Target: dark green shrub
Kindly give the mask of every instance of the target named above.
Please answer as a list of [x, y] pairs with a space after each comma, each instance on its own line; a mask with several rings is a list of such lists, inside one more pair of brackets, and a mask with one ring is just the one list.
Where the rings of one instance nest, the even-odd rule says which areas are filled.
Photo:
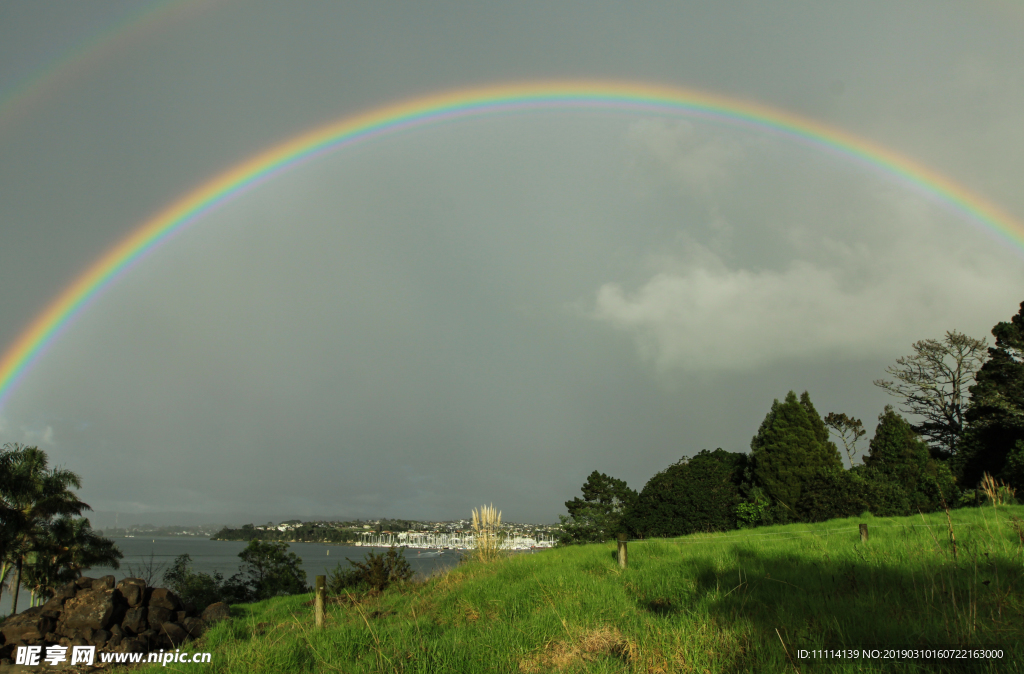
[[193, 604], [199, 611], [215, 602], [225, 602], [231, 604], [252, 602], [256, 599], [237, 575], [226, 581], [217, 570], [212, 574], [194, 571], [190, 554], [179, 555], [163, 575], [163, 582], [166, 587], [174, 592], [183, 602]]
[[703, 450], [692, 458], [682, 460], [651, 478], [625, 516], [624, 523], [633, 534], [642, 537], [667, 537], [706, 531], [723, 531], [737, 528], [737, 506], [740, 502], [739, 486], [746, 460], [746, 455], [717, 449], [713, 452]]
[[905, 516], [913, 513], [907, 493], [901, 484], [884, 474], [861, 465], [852, 470], [862, 473], [867, 490], [867, 499], [870, 505], [869, 512], [880, 517]]
[[1007, 455], [1006, 462], [1000, 477], [1007, 482], [1013, 487], [1019, 489], [1024, 489], [1024, 440], [1017, 440], [1014, 446]]
[[870, 509], [867, 486], [863, 477], [858, 473], [841, 469], [819, 470], [805, 484], [797, 506], [805, 521], [812, 522], [824, 521], [829, 519], [853, 517]]
[[[770, 525], [776, 523], [779, 508], [773, 505], [768, 497], [760, 487], [750, 487], [748, 491], [747, 500], [737, 505], [735, 509], [738, 528], [750, 528]], [[741, 485], [741, 493], [745, 485]]]
[[966, 489], [961, 492], [955, 507], [980, 507], [983, 502], [983, 493], [981, 490], [973, 489]]
[[363, 573], [357, 568], [343, 568], [340, 562], [332, 572], [328, 572], [326, 580], [326, 589], [329, 594], [342, 594], [346, 591], [362, 591], [370, 588], [364, 581]]
[[192, 604], [200, 610], [213, 603], [223, 600], [224, 577], [216, 570], [213, 575], [193, 570], [191, 557], [187, 554], [182, 554], [175, 559], [170, 568], [163, 573], [163, 582], [166, 587], [174, 592], [183, 602]]
[[410, 580], [415, 573], [401, 551], [393, 546], [385, 553], [369, 552], [362, 563], [346, 558], [352, 568], [346, 569], [339, 563], [327, 579], [327, 591], [333, 594], [340, 594], [346, 591], [376, 590], [381, 592], [394, 584]]
[[246, 548], [238, 555], [242, 560], [241, 570], [224, 584], [236, 596], [245, 597], [239, 601], [258, 601], [277, 596], [308, 593], [310, 589], [306, 584], [306, 573], [301, 567], [302, 560], [294, 553], [288, 552], [289, 544], [279, 541], [269, 541], [251, 540]]

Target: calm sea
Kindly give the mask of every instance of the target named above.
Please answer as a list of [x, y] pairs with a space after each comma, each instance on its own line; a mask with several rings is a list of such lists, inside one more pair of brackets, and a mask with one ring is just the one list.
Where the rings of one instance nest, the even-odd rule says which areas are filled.
[[[85, 576], [96, 577], [111, 574], [118, 580], [132, 575], [131, 571], [146, 573], [146, 569], [151, 566], [157, 570], [153, 575], [155, 586], [162, 586], [162, 574], [180, 554], [190, 554], [194, 570], [211, 574], [218, 570], [226, 579], [238, 572], [241, 561], [237, 555], [247, 546], [245, 542], [215, 541], [198, 537], [155, 537], [112, 538], [124, 555], [118, 570], [96, 567], [85, 572]], [[289, 549], [300, 557], [307, 576], [307, 582], [312, 585], [316, 575], [328, 575], [340, 562], [345, 569], [351, 568], [345, 557], [361, 562], [369, 551], [383, 552], [387, 548], [374, 548], [303, 543], [291, 543]], [[437, 557], [435, 552], [418, 554], [417, 550], [407, 549], [404, 554], [419, 578], [456, 565], [462, 554], [457, 551], [445, 551]], [[0, 618], [10, 614], [11, 598], [9, 590], [5, 586], [0, 604]], [[29, 606], [29, 594], [23, 589], [19, 598], [19, 611]]]

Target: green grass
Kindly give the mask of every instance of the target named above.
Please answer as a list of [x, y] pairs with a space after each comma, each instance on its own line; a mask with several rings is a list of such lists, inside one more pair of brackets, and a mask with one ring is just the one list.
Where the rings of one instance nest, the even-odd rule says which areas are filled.
[[[194, 649], [213, 651], [213, 664], [152, 667], [143, 671], [264, 672], [690, 672], [841, 672], [1024, 671], [1024, 531], [1014, 517], [1024, 518], [1024, 506], [954, 510], [955, 556], [944, 512], [909, 518], [860, 518], [629, 543], [629, 568], [620, 571], [613, 558], [615, 544], [579, 546], [514, 556], [491, 564], [467, 563], [440, 577], [346, 605], [330, 604], [326, 629], [315, 630], [309, 595], [233, 607], [234, 620], [215, 626]], [[943, 664], [869, 659], [850, 661], [797, 659], [797, 649], [888, 647], [984, 647], [1002, 648], [1004, 659]], [[870, 540], [860, 542], [858, 522], [868, 522]]]

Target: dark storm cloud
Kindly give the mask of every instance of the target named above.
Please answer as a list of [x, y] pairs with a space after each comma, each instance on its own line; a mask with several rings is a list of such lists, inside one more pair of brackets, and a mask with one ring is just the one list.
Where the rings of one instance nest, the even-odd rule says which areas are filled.
[[[354, 516], [465, 517], [473, 506], [492, 501], [512, 520], [553, 521], [592, 469], [623, 477], [635, 488], [674, 460], [705, 447], [743, 450], [774, 397], [809, 388], [818, 409], [860, 415], [869, 427], [887, 399], [869, 383], [913, 342], [954, 328], [979, 336], [1015, 311], [1022, 279], [1020, 253], [887, 176], [756, 132], [706, 122], [609, 115], [542, 114], [470, 121], [394, 137], [316, 161], [218, 209], [123, 277], [67, 330], [27, 378], [0, 417], [2, 439], [37, 443], [85, 478], [84, 498], [99, 510]], [[49, 299], [144, 218], [228, 166], [313, 125], [423, 93], [500, 81], [569, 77], [616, 78], [692, 86], [781, 106], [877, 140], [924, 162], [1022, 215], [1024, 208], [1014, 181], [1024, 167], [1019, 29], [986, 5], [916, 3], [832, 5], [544, 3], [226, 3], [188, 15], [46, 97], [46, 104], [0, 134], [0, 280], [5, 291], [0, 340], [8, 344]], [[0, 88], [39, 61], [39, 43], [57, 51], [70, 39], [62, 3], [1, 8], [0, 40], [15, 65], [0, 73]], [[109, 17], [102, 6], [76, 2], [74, 12]]]

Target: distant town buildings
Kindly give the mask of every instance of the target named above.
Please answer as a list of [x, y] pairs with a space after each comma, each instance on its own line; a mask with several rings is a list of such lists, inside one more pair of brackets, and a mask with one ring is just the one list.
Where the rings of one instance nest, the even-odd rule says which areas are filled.
[[[295, 520], [259, 525], [248, 524], [240, 528], [223, 527], [213, 538], [224, 540], [243, 540], [262, 539], [298, 542], [353, 543], [357, 545], [402, 545], [412, 547], [472, 547], [472, 529], [470, 520], [428, 521], [384, 519], [375, 520], [335, 521], [305, 521]], [[547, 547], [554, 544], [561, 529], [559, 525], [516, 523], [506, 522], [500, 526], [499, 533], [510, 547]]]

